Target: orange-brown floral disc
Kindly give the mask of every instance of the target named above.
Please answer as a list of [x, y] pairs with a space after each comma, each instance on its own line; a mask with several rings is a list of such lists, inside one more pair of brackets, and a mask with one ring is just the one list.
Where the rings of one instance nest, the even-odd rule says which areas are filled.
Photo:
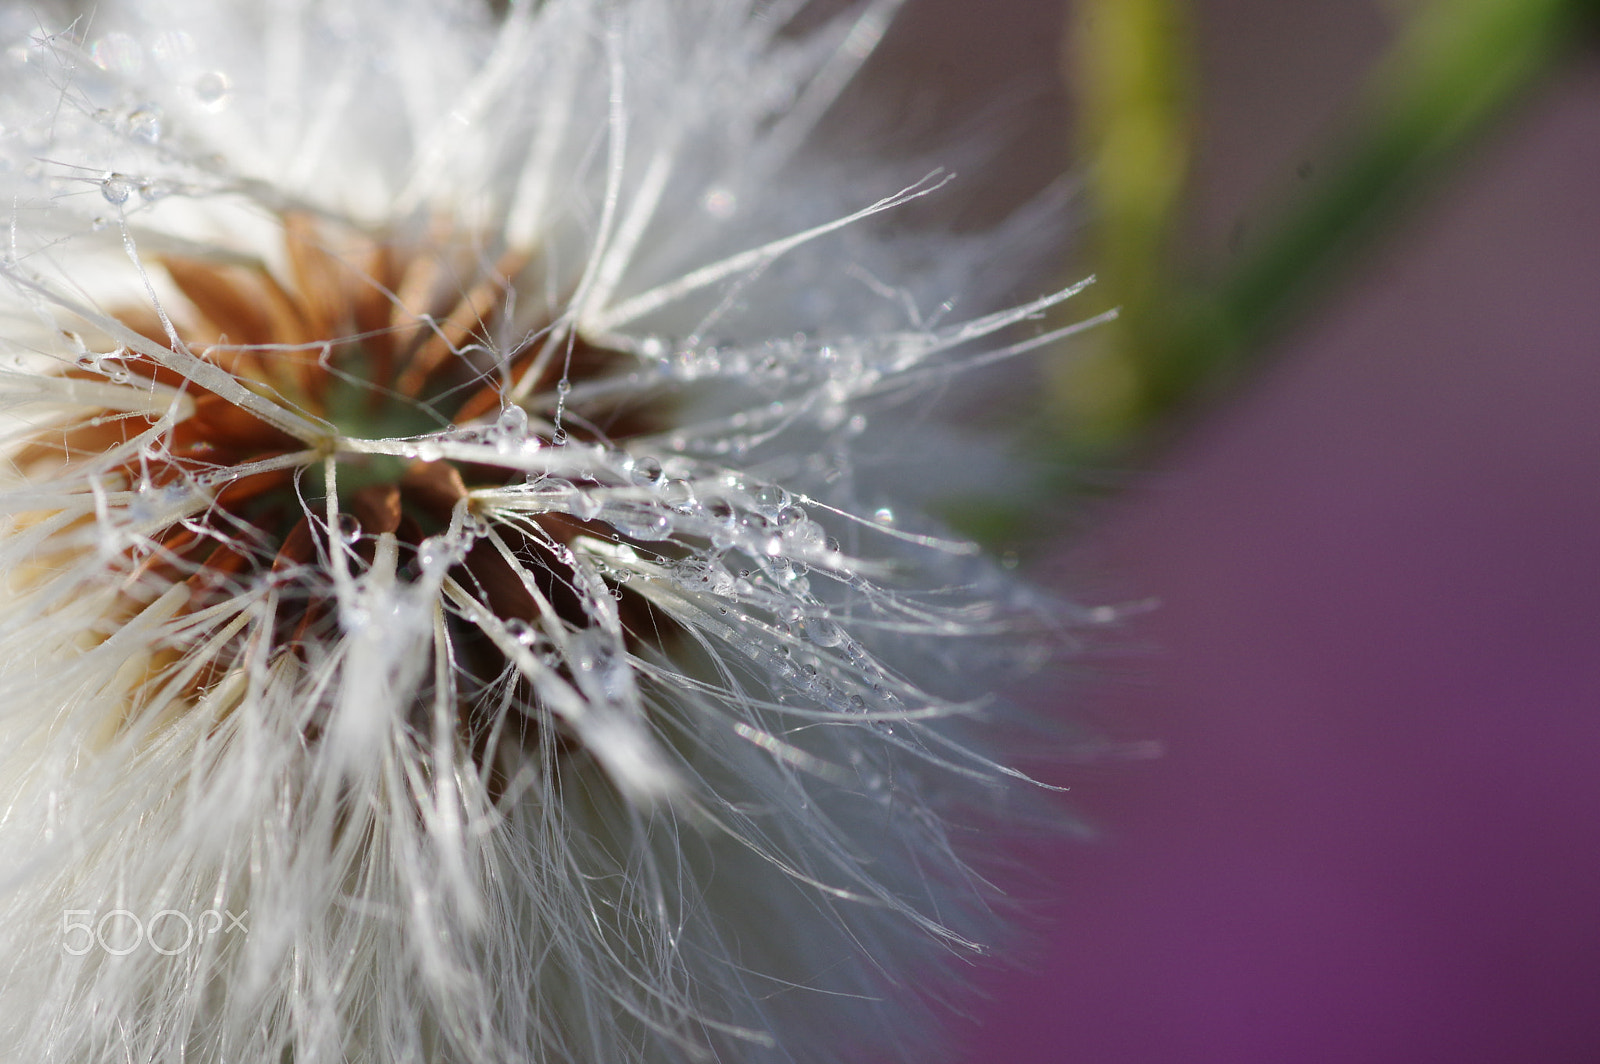
[[[297, 213], [283, 217], [285, 277], [263, 264], [241, 265], [168, 254], [157, 264], [181, 298], [161, 310], [137, 308], [118, 313], [121, 322], [155, 344], [185, 349], [262, 395], [345, 438], [410, 437], [529, 421], [510, 393], [553, 395], [614, 372], [624, 357], [570, 337], [556, 347], [540, 329], [504, 345], [513, 285], [528, 256], [506, 252], [490, 263], [480, 248], [440, 225], [413, 241], [369, 236]], [[339, 637], [335, 565], [358, 572], [377, 564], [380, 550], [402, 580], [417, 571], [419, 549], [465, 515], [475, 519], [472, 491], [523, 482], [528, 474], [488, 462], [375, 454], [337, 456], [337, 501], [330, 507], [323, 464], [294, 436], [146, 355], [128, 351], [67, 370], [71, 378], [171, 389], [192, 404], [155, 448], [129, 446], [158, 419], [106, 409], [41, 433], [17, 453], [19, 467], [35, 470], [126, 450], [127, 458], [101, 470], [108, 490], [152, 490], [194, 484], [216, 485], [204, 510], [153, 530], [116, 565], [130, 614], [181, 587], [180, 613], [201, 613], [257, 586], [271, 587], [273, 656], [298, 654]], [[577, 534], [620, 540], [609, 525], [553, 511], [502, 526], [494, 539], [480, 538], [449, 568], [448, 578], [515, 635], [534, 632], [544, 618], [581, 629], [590, 622], [565, 549]], [[462, 738], [502, 784], [506, 767], [495, 762], [497, 745], [528, 746], [537, 717], [518, 713], [507, 728], [485, 694], [515, 671], [479, 626], [450, 618], [449, 642], [457, 677], [455, 700]], [[595, 405], [549, 424], [551, 436], [614, 444], [653, 427], [660, 414], [651, 408]], [[620, 595], [629, 640], [658, 639], [668, 623], [635, 596]], [[199, 698], [239, 659], [238, 648], [218, 652], [186, 677], [190, 697]], [[155, 657], [141, 692], [163, 689], [186, 661], [179, 646]], [[537, 702], [524, 679], [514, 697]]]

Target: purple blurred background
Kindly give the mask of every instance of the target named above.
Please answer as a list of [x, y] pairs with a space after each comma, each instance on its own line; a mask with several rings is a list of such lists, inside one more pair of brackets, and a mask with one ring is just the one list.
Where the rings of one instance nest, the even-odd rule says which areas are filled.
[[[1073, 795], [1106, 834], [1102, 841], [1057, 853], [1043, 873], [1054, 886], [1031, 971], [975, 977], [990, 999], [958, 1031], [969, 1064], [1256, 1064], [1600, 1062], [1600, 72], [1592, 46], [1508, 119], [1426, 204], [1406, 217], [1309, 318], [1279, 340], [1276, 362], [1186, 436], [1158, 467], [1132, 471], [1127, 491], [1037, 573], [1068, 593], [1161, 601], [1125, 633], [1139, 653], [1094, 663], [1100, 681], [1071, 695], [1121, 739], [1160, 741], [1165, 756], [1072, 770]], [[1202, 128], [1189, 256], [1213, 261], [1260, 220], [1247, 213], [1306, 160], [1392, 29], [1382, 4], [1317, 0], [1201, 0], [1196, 4]], [[1050, 71], [1063, 13], [1051, 0], [1015, 0], [1001, 26], [987, 5], [933, 0], [911, 14], [952, 78], [975, 86], [1004, 66]], [[1033, 145], [1046, 171], [1062, 139]]]

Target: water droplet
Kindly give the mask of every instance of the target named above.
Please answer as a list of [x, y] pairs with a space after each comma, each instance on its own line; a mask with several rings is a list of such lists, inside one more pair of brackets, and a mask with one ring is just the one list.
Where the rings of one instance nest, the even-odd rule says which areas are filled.
[[895, 522], [895, 514], [891, 508], [885, 506], [877, 509], [873, 514], [873, 518], [876, 523], [886, 526], [892, 526]]
[[103, 216], [95, 216], [91, 222], [91, 228], [95, 231], [100, 231], [104, 229], [109, 225], [109, 221]]
[[667, 504], [676, 508], [687, 508], [694, 503], [694, 494], [690, 485], [686, 480], [678, 478], [664, 480], [660, 487], [661, 498]]
[[108, 203], [119, 206], [127, 202], [133, 190], [133, 181], [126, 175], [112, 172], [106, 175], [101, 182], [101, 191], [103, 196]]
[[230, 88], [228, 78], [221, 71], [206, 71], [197, 77], [193, 85], [193, 92], [198, 102], [209, 109], [218, 110], [225, 106]]
[[537, 631], [528, 621], [514, 617], [504, 621], [504, 627], [507, 633], [519, 644], [525, 646], [532, 646], [537, 639]]
[[780, 512], [790, 503], [790, 497], [788, 492], [782, 488], [774, 485], [763, 485], [754, 492], [754, 500], [757, 507], [775, 513]]
[[96, 41], [90, 48], [91, 61], [103, 69], [116, 74], [134, 75], [138, 73], [144, 65], [143, 49], [135, 39], [123, 33], [110, 33]]
[[722, 186], [714, 186], [705, 193], [702, 198], [703, 209], [714, 218], [725, 219], [731, 217], [737, 208], [737, 198], [731, 190]]
[[359, 520], [352, 514], [340, 513], [337, 518], [337, 535], [339, 539], [348, 544], [354, 544], [359, 540], [362, 534], [362, 527]]
[[529, 421], [527, 411], [519, 405], [509, 405], [502, 410], [497, 420], [496, 426], [499, 431], [506, 434], [520, 437], [527, 432]]
[[629, 514], [613, 520], [618, 529], [635, 539], [658, 540], [668, 538], [672, 532], [673, 526], [671, 518], [663, 512], [647, 511], [642, 513]]
[[130, 113], [127, 120], [129, 133], [134, 139], [150, 144], [158, 143], [162, 135], [163, 114], [160, 108], [153, 105], [145, 105]]
[[443, 453], [441, 449], [435, 442], [425, 441], [416, 445], [416, 457], [423, 462], [431, 462], [441, 460]]
[[828, 647], [837, 646], [843, 639], [843, 634], [836, 624], [827, 618], [818, 616], [805, 620], [804, 627], [805, 635], [813, 642], [820, 646]]
[[780, 513], [778, 524], [786, 540], [799, 550], [812, 550], [822, 546], [825, 538], [824, 530], [821, 525], [802, 516], [785, 524]]
[[661, 480], [663, 473], [663, 467], [659, 460], [649, 456], [634, 460], [631, 476], [634, 483], [641, 486], [654, 486]]

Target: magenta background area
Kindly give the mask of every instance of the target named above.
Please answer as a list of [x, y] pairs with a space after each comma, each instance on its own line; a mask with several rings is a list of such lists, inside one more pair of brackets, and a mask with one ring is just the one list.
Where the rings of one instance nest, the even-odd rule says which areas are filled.
[[[1075, 691], [1067, 715], [1087, 696], [1112, 732], [1162, 743], [1163, 757], [1071, 770], [1077, 799], [1106, 833], [1102, 841], [1057, 852], [1041, 873], [1054, 886], [1028, 972], [976, 976], [991, 1000], [957, 1031], [969, 1064], [1447, 1064], [1600, 1062], [1600, 65], [1589, 52], [1511, 118], [1426, 206], [1413, 213], [1317, 314], [1281, 342], [1278, 363], [1192, 432], [1162, 467], [1139, 472], [1090, 537], [1044, 567], [1066, 593], [1107, 586], [1162, 603], [1127, 632], [1139, 655], [1106, 660], [1094, 692]], [[1210, 194], [1209, 209], [1247, 198], [1227, 189]], [[1228, 167], [1209, 157], [1201, 170], [1224, 182]]]

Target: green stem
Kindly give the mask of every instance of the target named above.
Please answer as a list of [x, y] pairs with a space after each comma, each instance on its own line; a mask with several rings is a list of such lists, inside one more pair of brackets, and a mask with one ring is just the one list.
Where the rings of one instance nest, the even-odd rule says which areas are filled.
[[1263, 244], [1223, 281], [1194, 302], [1164, 351], [1153, 353], [1145, 417], [1163, 414], [1213, 392], [1233, 377], [1354, 251], [1367, 244], [1401, 205], [1460, 156], [1558, 57], [1596, 6], [1589, 0], [1438, 0], [1413, 23], [1370, 82], [1351, 148], [1320, 194], [1288, 213]]

